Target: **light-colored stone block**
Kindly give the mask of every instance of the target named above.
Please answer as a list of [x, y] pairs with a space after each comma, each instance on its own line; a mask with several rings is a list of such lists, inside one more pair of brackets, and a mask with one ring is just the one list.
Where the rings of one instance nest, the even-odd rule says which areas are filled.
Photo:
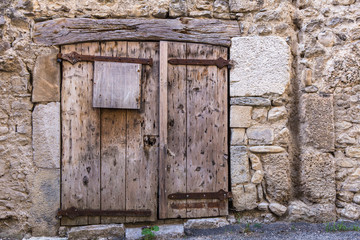
[[250, 151], [256, 153], [277, 153], [284, 152], [285, 150], [284, 148], [277, 146], [254, 146], [249, 148]]
[[251, 210], [257, 207], [258, 203], [257, 202], [257, 189], [255, 184], [250, 183], [244, 185], [240, 184], [236, 186], [232, 186], [231, 190], [233, 194], [233, 204], [236, 209], [236, 210], [240, 211], [247, 210]]
[[60, 166], [60, 103], [56, 102], [52, 103], [44, 104], [39, 104], [35, 106], [33, 113], [33, 138], [34, 160], [36, 166], [44, 168], [59, 168]]
[[246, 134], [248, 138], [249, 144], [250, 145], [268, 145], [273, 143], [274, 138], [274, 134], [273, 129], [269, 128], [259, 127], [251, 127], [246, 130]]
[[283, 94], [290, 81], [291, 61], [289, 47], [283, 38], [272, 36], [266, 37], [240, 37], [232, 38], [232, 45], [230, 49], [230, 57], [235, 63], [230, 72], [230, 97], [245, 96], [261, 96], [265, 94]]
[[32, 225], [32, 236], [56, 236], [59, 225], [59, 221], [56, 217], [58, 208], [60, 207], [60, 169], [38, 169], [32, 177], [32, 181], [33, 183], [31, 191], [32, 195], [31, 196], [32, 205], [30, 212], [31, 217], [29, 218]]
[[60, 101], [60, 65], [57, 61], [57, 54], [58, 50], [54, 48], [53, 53], [44, 55], [40, 55], [36, 60], [35, 66], [33, 72], [33, 85], [32, 102], [56, 102]]
[[269, 208], [271, 211], [272, 212], [278, 216], [282, 216], [286, 211], [287, 209], [287, 207], [277, 203], [270, 203]]
[[330, 152], [334, 151], [335, 145], [334, 123], [334, 119], [333, 96], [321, 96], [317, 94], [307, 94], [302, 97], [301, 105], [302, 119], [303, 123], [301, 127], [302, 138], [302, 144], [311, 147], [322, 150], [323, 151]]
[[287, 114], [287, 111], [285, 107], [283, 106], [279, 107], [275, 107], [269, 110], [268, 116], [268, 120], [271, 121], [275, 121], [285, 118]]
[[231, 184], [233, 185], [250, 182], [250, 178], [249, 161], [247, 152], [246, 147], [242, 146], [231, 146], [230, 150], [231, 178]]
[[125, 233], [125, 228], [123, 224], [108, 224], [104, 225], [91, 225], [71, 228], [69, 232], [68, 233], [68, 238], [69, 240], [76, 239], [98, 239], [102, 238], [109, 239], [115, 239], [124, 237]]
[[250, 126], [251, 124], [251, 117], [252, 107], [248, 106], [231, 106], [230, 111], [230, 127], [239, 128], [246, 128]]
[[360, 147], [347, 147], [345, 151], [347, 157], [349, 157], [360, 158]]
[[263, 168], [262, 169], [262, 164], [259, 157], [254, 154], [250, 154], [249, 157], [249, 158], [251, 162], [251, 168], [254, 170], [262, 170]]
[[262, 170], [259, 170], [255, 171], [255, 172], [252, 177], [251, 182], [255, 184], [258, 184], [262, 182], [264, 174]]
[[243, 128], [232, 128], [231, 131], [231, 145], [246, 145], [247, 143], [247, 138], [245, 133], [245, 129]]
[[247, 1], [241, 0], [229, 0], [229, 5], [231, 13], [232, 12], [246, 12], [258, 10], [263, 6], [264, 2], [265, 1], [251, 0], [245, 0]]
[[[159, 227], [159, 231], [155, 232], [154, 233], [156, 237], [156, 239], [162, 239], [164, 240], [176, 238], [180, 238], [184, 236], [184, 225], [180, 224], [176, 224], [172, 225], [168, 224], [169, 225], [160, 225]], [[126, 239], [131, 240], [143, 239], [144, 236], [141, 234], [142, 230], [142, 228], [126, 228], [125, 233], [125, 235]]]
[[184, 224], [184, 228], [187, 229], [209, 229], [223, 227], [230, 224], [229, 223], [225, 218], [205, 218], [203, 219], [191, 219], [187, 220]]

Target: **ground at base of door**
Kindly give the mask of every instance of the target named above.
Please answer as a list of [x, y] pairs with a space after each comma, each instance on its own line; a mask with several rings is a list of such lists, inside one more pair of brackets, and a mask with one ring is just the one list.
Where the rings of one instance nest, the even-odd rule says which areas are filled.
[[[218, 227], [213, 227], [203, 228], [204, 224], [194, 225], [196, 228], [187, 228], [187, 223], [183, 224], [171, 224], [159, 225], [159, 231], [155, 232], [156, 239], [184, 239], [201, 240], [220, 239], [224, 240], [231, 239], [264, 239], [268, 240], [293, 239], [325, 240], [342, 239], [350, 239], [352, 240], [360, 238], [360, 221], [341, 221], [333, 223], [294, 223], [290, 222], [260, 223], [246, 223], [224, 224], [222, 218], [208, 218], [208, 222], [216, 222], [215, 219], [221, 222], [217, 222]], [[76, 227], [68, 231], [68, 236], [61, 238], [39, 237], [28, 238], [28, 240], [44, 240], [89, 239], [142, 239], [143, 235], [141, 234], [142, 228], [124, 228], [124, 224], [112, 224], [111, 230], [105, 230], [107, 225], [87, 226], [99, 229], [86, 232], [82, 232], [79, 236], [80, 230], [84, 231], [83, 227]], [[203, 223], [205, 219], [195, 219], [198, 220]], [[116, 232], [120, 233], [122, 230], [124, 234], [115, 234]], [[82, 228], [75, 234], [78, 228]]]

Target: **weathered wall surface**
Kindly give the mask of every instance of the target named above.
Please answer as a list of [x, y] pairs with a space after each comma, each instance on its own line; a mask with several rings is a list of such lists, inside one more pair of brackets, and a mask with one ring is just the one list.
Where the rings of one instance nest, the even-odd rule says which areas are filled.
[[[60, 108], [59, 103], [59, 75], [53, 57], [59, 48], [41, 46], [32, 41], [33, 23], [61, 17], [112, 18], [174, 18], [186, 16], [196, 18], [215, 18], [238, 21], [240, 35], [232, 40], [231, 56], [237, 64], [231, 72], [230, 107], [231, 138], [230, 143], [231, 183], [234, 194], [233, 207], [243, 214], [243, 221], [253, 217], [266, 222], [281, 219], [296, 221], [331, 221], [337, 218], [359, 219], [360, 215], [360, 62], [360, 0], [303, 0], [291, 1], [269, 0], [260, 1], [224, 0], [94, 0], [82, 1], [22, 0], [0, 0], [0, 200], [0, 237], [21, 237], [25, 235], [57, 235], [58, 223], [54, 216], [59, 205]], [[50, 129], [45, 123], [53, 125]]]

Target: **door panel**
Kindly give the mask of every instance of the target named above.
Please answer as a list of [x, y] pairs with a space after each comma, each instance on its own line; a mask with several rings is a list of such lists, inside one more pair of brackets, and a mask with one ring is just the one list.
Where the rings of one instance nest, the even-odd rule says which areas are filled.
[[[227, 134], [227, 105], [227, 77], [227, 68], [219, 69], [215, 66], [169, 65], [167, 67], [168, 74], [167, 79], [168, 84], [167, 89], [167, 135], [163, 141], [167, 143], [166, 152], [160, 159], [160, 165], [165, 165], [165, 170], [160, 170], [160, 175], [163, 174], [165, 179], [164, 188], [160, 188], [160, 218], [172, 218], [177, 217], [188, 218], [223, 215], [227, 215], [227, 201], [211, 200], [170, 200], [166, 197], [172, 193], [216, 192], [222, 189], [228, 191]], [[227, 48], [201, 44], [182, 44], [169, 42], [167, 48], [169, 58], [208, 59], [216, 59], [220, 56], [227, 60]]]
[[[86, 62], [80, 62], [73, 65], [67, 62], [63, 62], [63, 76], [61, 96], [62, 120], [62, 199], [62, 208], [65, 209], [72, 207], [98, 209], [100, 208], [100, 110], [92, 108], [92, 89], [93, 67], [92, 63]], [[98, 43], [82, 43], [84, 44], [67, 45], [62, 47], [62, 53], [69, 53], [73, 51], [87, 55], [100, 55], [100, 48]], [[99, 217], [80, 217], [74, 220], [66, 218], [62, 218], [62, 225], [78, 225], [100, 223]]]
[[[62, 163], [62, 209], [73, 207], [81, 209], [110, 210], [142, 210], [149, 209], [153, 214], [149, 217], [101, 217], [101, 223], [115, 223], [145, 221], [153, 221], [157, 219], [158, 157], [159, 132], [158, 115], [159, 44], [152, 42], [106, 42], [69, 45], [62, 47], [62, 53], [76, 51], [81, 54], [126, 57], [153, 58], [153, 66], [142, 66], [141, 93], [141, 110], [107, 109], [92, 108], [92, 95], [93, 63], [89, 62], [80, 62], [74, 65], [67, 62], [63, 62], [62, 103], [63, 152]], [[100, 217], [79, 217], [74, 220], [63, 218], [62, 225], [82, 225], [100, 223]]]

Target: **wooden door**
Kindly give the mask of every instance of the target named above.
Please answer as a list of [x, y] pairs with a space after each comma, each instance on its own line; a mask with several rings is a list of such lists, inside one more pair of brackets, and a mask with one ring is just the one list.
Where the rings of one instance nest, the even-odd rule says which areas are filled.
[[227, 59], [227, 48], [209, 45], [188, 43], [166, 42], [161, 42], [160, 49], [161, 56], [160, 61], [160, 166], [160, 191], [159, 212], [160, 218], [188, 218], [227, 215], [228, 211], [228, 200], [203, 199], [199, 200], [169, 200], [168, 195], [174, 193], [189, 193], [216, 192], [220, 190], [228, 191], [228, 101], [228, 75], [227, 68], [220, 69], [214, 66], [172, 65], [167, 63], [169, 58], [189, 59], [216, 59], [220, 57]]
[[92, 107], [93, 62], [79, 62], [73, 65], [67, 62], [63, 62], [63, 73], [61, 97], [62, 121], [62, 163], [61, 206], [63, 210], [73, 207], [80, 209], [111, 210], [151, 210], [151, 217], [92, 217], [84, 216], [73, 219], [62, 218], [62, 225], [81, 225], [103, 223], [116, 223], [142, 221], [153, 221], [157, 219], [158, 168], [159, 121], [158, 101], [159, 97], [159, 43], [153, 42], [107, 42], [103, 43], [87, 43], [68, 45], [61, 47], [61, 53], [68, 53], [75, 51], [84, 55], [96, 55], [141, 58], [153, 58], [153, 66], [142, 65], [142, 69], [140, 110], [102, 109]]

